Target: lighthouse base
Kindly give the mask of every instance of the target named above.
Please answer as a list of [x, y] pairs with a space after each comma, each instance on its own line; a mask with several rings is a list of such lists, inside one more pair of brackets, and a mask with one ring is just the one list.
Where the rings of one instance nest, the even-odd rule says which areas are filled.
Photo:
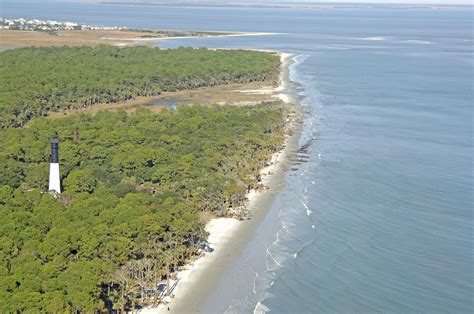
[[50, 163], [49, 183], [49, 191], [56, 191], [57, 193], [61, 193], [60, 186], [59, 164], [60, 163]]

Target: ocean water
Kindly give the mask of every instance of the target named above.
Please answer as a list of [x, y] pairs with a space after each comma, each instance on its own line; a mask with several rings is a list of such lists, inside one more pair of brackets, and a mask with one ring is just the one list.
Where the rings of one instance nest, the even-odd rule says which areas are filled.
[[277, 34], [262, 36], [168, 40], [160, 42], [160, 46], [232, 47], [274, 49], [294, 54], [294, 63], [291, 67], [292, 91], [300, 95], [302, 105], [308, 110], [301, 139], [302, 150], [298, 153], [308, 162], [293, 166], [287, 175], [287, 185], [276, 198], [271, 210], [240, 258], [231, 265], [219, 286], [202, 305], [201, 312], [270, 312], [283, 313], [308, 312], [395, 312], [466, 313], [474, 311], [473, 168], [473, 77], [474, 65], [473, 8], [432, 10], [422, 9], [344, 9], [304, 10], [119, 6], [76, 3], [11, 2], [2, 0], [1, 16], [10, 17], [46, 18], [95, 24], [158, 28], [272, 32]]

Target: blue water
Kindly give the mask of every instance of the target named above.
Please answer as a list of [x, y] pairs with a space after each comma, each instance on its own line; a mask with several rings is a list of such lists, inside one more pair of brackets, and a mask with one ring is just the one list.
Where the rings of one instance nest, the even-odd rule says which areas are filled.
[[279, 34], [264, 36], [162, 41], [161, 46], [249, 47], [281, 50], [295, 54], [295, 64], [291, 67], [292, 89], [302, 97], [302, 104], [309, 112], [305, 120], [301, 144], [309, 143], [308, 161], [287, 174], [287, 185], [277, 198], [267, 218], [256, 232], [256, 236], [222, 280], [218, 290], [232, 291], [226, 295], [217, 291], [204, 301], [200, 311], [257, 312], [269, 310], [273, 312], [474, 312], [474, 287], [473, 196], [473, 10], [425, 10], [367, 9], [309, 10], [196, 8], [168, 8], [82, 4], [23, 3], [2, 1], [2, 15], [6, 17], [49, 18], [95, 24], [158, 28], [275, 32]]

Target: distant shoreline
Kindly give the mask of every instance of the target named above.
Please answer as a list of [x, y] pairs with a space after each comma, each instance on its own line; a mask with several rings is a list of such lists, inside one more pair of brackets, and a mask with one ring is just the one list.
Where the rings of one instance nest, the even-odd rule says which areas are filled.
[[157, 46], [159, 40], [219, 37], [258, 36], [275, 35], [279, 33], [261, 32], [214, 31], [200, 30], [185, 30], [128, 28], [123, 26], [110, 26], [82, 24], [75, 22], [40, 19], [30, 19], [18, 18], [12, 19], [0, 17], [0, 51], [32, 46], [47, 47], [74, 46], [96, 46], [102, 44], [111, 45], [119, 47], [136, 46], [136, 45]]
[[141, 41], [146, 41], [165, 40], [172, 39], [170, 40], [183, 39], [197, 38], [216, 37], [229, 37], [252, 36], [262, 36], [273, 35], [282, 34], [280, 33], [258, 32], [215, 32], [217, 33], [213, 35], [191, 36], [178, 36], [160, 37], [140, 38], [136, 38], [128, 39], [133, 41], [134, 40], [138, 42]]
[[172, 3], [158, 0], [154, 2], [134, 2], [128, 1], [120, 2], [112, 0], [97, 0], [92, 3], [106, 5], [144, 6], [153, 7], [170, 7], [209, 8], [241, 8], [264, 9], [306, 9], [310, 10], [331, 9], [365, 9], [369, 8], [390, 9], [425, 9], [429, 10], [448, 9], [458, 9], [473, 8], [472, 4], [455, 3], [451, 4], [435, 4], [397, 3], [396, 0], [391, 3], [372, 3], [368, 1], [360, 3], [340, 2], [306, 2], [302, 1], [292, 2], [289, 1], [276, 3], [254, 2], [231, 2], [221, 3], [210, 1], [195, 2], [185, 1], [179, 1]]
[[182, 32], [169, 30], [150, 32], [151, 31], [111, 30], [62, 30], [53, 35], [45, 32], [25, 30], [20, 30], [0, 29], [0, 51], [34, 46], [41, 47], [82, 46], [96, 46], [102, 44], [123, 47], [142, 45], [151, 46], [157, 46], [159, 40], [170, 40], [196, 38], [219, 37], [254, 36], [274, 35], [276, 33], [254, 32], [218, 32], [196, 31], [181, 31], [196, 34], [189, 36], [182, 35], [171, 36], [170, 34]]
[[276, 33], [254, 32], [216, 31], [194, 30], [142, 29], [132, 29], [122, 26], [107, 26], [82, 24], [75, 22], [38, 19], [29, 19], [19, 18], [11, 19], [0, 17], [0, 51], [24, 47], [35, 46], [57, 47], [62, 46], [93, 46], [104, 44], [122, 47], [139, 45], [156, 46], [158, 40], [214, 37], [256, 36], [267, 35], [272, 35]]

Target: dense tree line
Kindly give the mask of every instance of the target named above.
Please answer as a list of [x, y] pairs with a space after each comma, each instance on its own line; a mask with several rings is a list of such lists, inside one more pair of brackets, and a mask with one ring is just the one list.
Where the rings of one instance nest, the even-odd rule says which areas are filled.
[[127, 100], [139, 96], [157, 95], [163, 91], [173, 91], [231, 83], [243, 83], [255, 81], [275, 81], [278, 77], [280, 61], [278, 55], [254, 51], [238, 50], [215, 50], [186, 48], [170, 49], [149, 48], [144, 46], [123, 48], [102, 45], [97, 47], [26, 48], [7, 51], [0, 53], [0, 128], [23, 126], [30, 119], [35, 116], [44, 116], [50, 111], [54, 111], [88, 107], [98, 103], [108, 103]]
[[[283, 109], [279, 103], [269, 103], [251, 107], [210, 107], [192, 106], [155, 114], [143, 109], [131, 115], [124, 111], [99, 113], [95, 115], [77, 115], [51, 121], [41, 117], [33, 119], [26, 128], [2, 129], [0, 139], [0, 218], [0, 312], [61, 312], [105, 310], [132, 308], [137, 301], [134, 292], [153, 287], [163, 278], [168, 270], [174, 270], [197, 252], [196, 244], [206, 238], [199, 212], [210, 211], [217, 215], [225, 215], [228, 210], [242, 205], [246, 191], [258, 183], [258, 171], [283, 142]], [[57, 198], [47, 192], [49, 152], [49, 140], [56, 132], [60, 139], [60, 165], [63, 193]]]

